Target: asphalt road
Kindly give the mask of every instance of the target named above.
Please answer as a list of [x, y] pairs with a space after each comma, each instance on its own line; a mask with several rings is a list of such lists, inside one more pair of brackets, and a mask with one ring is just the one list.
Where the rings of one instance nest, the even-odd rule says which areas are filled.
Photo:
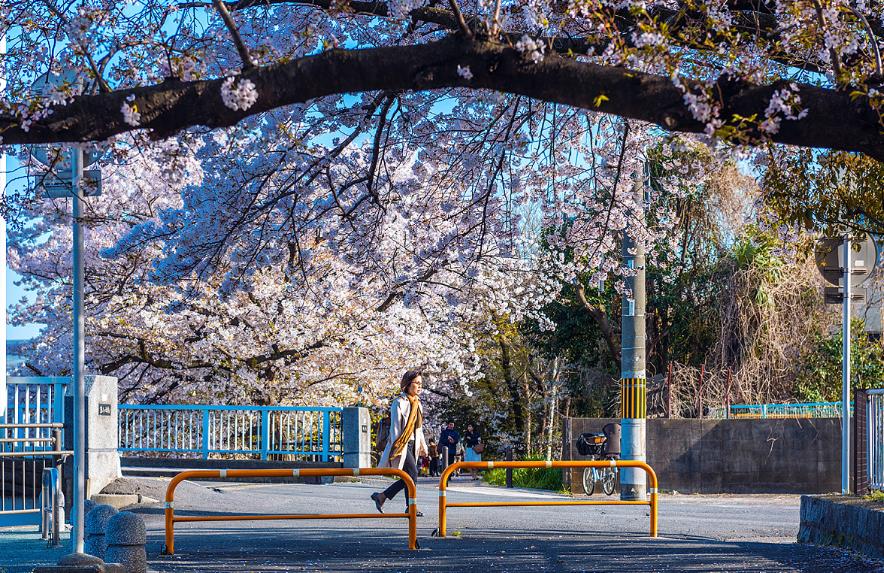
[[[163, 540], [162, 506], [138, 507], [148, 526], [148, 554], [151, 570], [192, 572], [299, 571], [436, 571], [453, 572], [526, 571], [757, 571], [884, 572], [884, 565], [837, 550], [797, 544], [799, 496], [660, 496], [660, 538], [648, 538], [648, 508], [609, 506], [485, 508], [451, 508], [448, 512], [448, 538], [430, 537], [438, 522], [436, 480], [419, 482], [418, 505], [425, 515], [418, 523], [419, 552], [407, 550], [407, 520], [269, 521], [186, 523], [176, 525], [176, 556], [160, 556]], [[176, 514], [245, 513], [309, 513], [374, 512], [369, 493], [384, 488], [386, 481], [324, 485], [281, 485], [226, 483], [190, 484], [175, 501]], [[454, 480], [448, 501], [505, 501], [516, 496], [535, 500], [560, 497], [550, 494], [473, 486], [472, 482]], [[400, 511], [404, 504], [402, 497], [389, 502], [392, 511]], [[159, 482], [145, 485], [144, 490], [162, 489]]]

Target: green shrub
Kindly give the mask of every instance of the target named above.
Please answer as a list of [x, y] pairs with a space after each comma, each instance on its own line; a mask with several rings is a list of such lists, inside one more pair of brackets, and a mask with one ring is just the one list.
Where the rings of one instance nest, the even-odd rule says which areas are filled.
[[[561, 469], [547, 468], [515, 468], [513, 472], [513, 487], [559, 491], [563, 489], [562, 474]], [[502, 486], [506, 485], [506, 470], [502, 468], [495, 468], [485, 472], [484, 480], [491, 485]], [[546, 459], [539, 456], [530, 456], [525, 460], [534, 461], [542, 461]]]

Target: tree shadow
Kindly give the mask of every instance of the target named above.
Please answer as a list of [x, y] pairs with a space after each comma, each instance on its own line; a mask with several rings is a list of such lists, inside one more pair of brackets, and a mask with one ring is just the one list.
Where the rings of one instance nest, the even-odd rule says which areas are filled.
[[198, 528], [176, 529], [176, 556], [160, 556], [163, 532], [152, 532], [149, 538], [148, 553], [151, 567], [158, 571], [273, 571], [324, 570], [348, 572], [377, 571], [442, 571], [447, 572], [534, 571], [773, 571], [858, 573], [875, 570], [876, 564], [858, 559], [842, 551], [808, 545], [754, 541], [730, 542], [696, 536], [670, 536], [653, 539], [639, 534], [575, 533], [571, 531], [514, 532], [500, 529], [473, 529], [442, 539], [428, 536], [428, 528], [419, 529], [420, 551], [407, 550], [407, 530], [399, 529], [276, 526], [271, 530], [260, 524], [253, 527], [213, 527], [202, 524]]

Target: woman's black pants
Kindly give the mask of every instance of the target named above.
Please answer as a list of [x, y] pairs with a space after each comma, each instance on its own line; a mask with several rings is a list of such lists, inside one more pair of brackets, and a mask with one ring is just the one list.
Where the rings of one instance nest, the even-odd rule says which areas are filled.
[[[414, 454], [414, 441], [410, 441], [407, 445], [404, 453], [405, 459], [402, 469], [410, 476], [415, 483], [417, 483], [418, 471]], [[404, 479], [399, 479], [391, 485], [383, 492], [386, 499], [391, 499], [402, 490], [406, 487]], [[406, 514], [408, 511], [408, 501], [406, 497]]]

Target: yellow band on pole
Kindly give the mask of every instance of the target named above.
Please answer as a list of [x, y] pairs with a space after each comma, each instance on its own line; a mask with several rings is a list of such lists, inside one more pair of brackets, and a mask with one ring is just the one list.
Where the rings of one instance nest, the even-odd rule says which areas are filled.
[[646, 378], [623, 378], [621, 381], [621, 418], [629, 419], [642, 418], [646, 418]]

